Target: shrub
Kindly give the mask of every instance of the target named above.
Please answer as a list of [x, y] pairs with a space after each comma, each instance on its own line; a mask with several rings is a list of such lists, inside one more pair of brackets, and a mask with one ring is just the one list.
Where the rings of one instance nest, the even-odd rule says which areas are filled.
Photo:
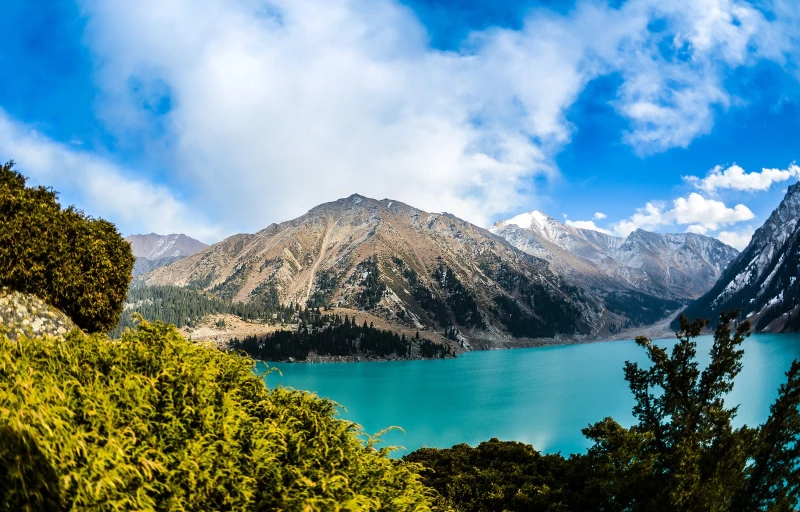
[[416, 466], [389, 459], [385, 450], [359, 440], [360, 427], [334, 417], [335, 404], [305, 392], [268, 388], [254, 372], [252, 360], [186, 341], [172, 325], [143, 323], [135, 330], [127, 330], [119, 340], [74, 331], [65, 338], [20, 339], [17, 343], [0, 338], [0, 493], [8, 510], [321, 510], [430, 510], [427, 492], [420, 482]]
[[114, 225], [104, 220], [88, 217], [72, 207], [61, 209], [56, 192], [46, 187], [26, 187], [26, 178], [13, 169], [13, 161], [0, 167], [0, 286], [7, 286], [17, 291], [34, 294], [63, 311], [80, 327], [93, 332], [108, 331], [118, 323], [131, 277], [134, 261], [130, 246], [121, 236]]

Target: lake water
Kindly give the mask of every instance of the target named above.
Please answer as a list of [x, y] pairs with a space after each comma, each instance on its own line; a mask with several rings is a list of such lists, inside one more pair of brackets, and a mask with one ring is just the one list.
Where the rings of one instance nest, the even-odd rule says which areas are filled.
[[[393, 431], [383, 436], [387, 444], [406, 447], [396, 457], [423, 446], [447, 447], [464, 442], [473, 446], [492, 437], [525, 442], [544, 452], [581, 453], [590, 445], [579, 431], [589, 424], [610, 415], [625, 426], [631, 426], [633, 400], [622, 375], [625, 360], [646, 362], [644, 351], [631, 340], [588, 344], [523, 349], [469, 352], [455, 359], [369, 363], [273, 364], [283, 375], [273, 372], [265, 377], [270, 388], [280, 385], [314, 392], [342, 404], [341, 416], [362, 425], [367, 433], [375, 433], [390, 426], [401, 426], [406, 432]], [[800, 359], [800, 334], [761, 334], [751, 336], [745, 343], [744, 367], [728, 400], [728, 405], [741, 404], [736, 423], [754, 425], [764, 422], [793, 359]], [[712, 338], [706, 336], [698, 339], [698, 354], [702, 364], [707, 364]], [[268, 366], [259, 362], [260, 371]]]

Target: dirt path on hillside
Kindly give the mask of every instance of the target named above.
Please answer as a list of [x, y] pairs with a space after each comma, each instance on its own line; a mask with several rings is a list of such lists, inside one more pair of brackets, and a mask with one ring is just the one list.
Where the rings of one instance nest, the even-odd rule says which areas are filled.
[[329, 219], [326, 223], [325, 233], [323, 237], [322, 243], [319, 254], [311, 270], [305, 300], [304, 302], [307, 304], [310, 296], [314, 281], [314, 277], [320, 263], [325, 255], [329, 239], [330, 232], [331, 230], [330, 221]]

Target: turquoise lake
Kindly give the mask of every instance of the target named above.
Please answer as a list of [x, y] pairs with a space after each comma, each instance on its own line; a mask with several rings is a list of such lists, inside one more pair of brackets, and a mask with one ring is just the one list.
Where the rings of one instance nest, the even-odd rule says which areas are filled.
[[[312, 391], [342, 405], [341, 417], [359, 423], [370, 435], [391, 426], [401, 426], [406, 432], [393, 431], [383, 436], [385, 444], [403, 447], [395, 457], [423, 446], [448, 447], [461, 442], [473, 445], [493, 437], [525, 442], [544, 452], [581, 453], [590, 445], [580, 432], [587, 425], [610, 415], [625, 426], [631, 426], [633, 400], [622, 374], [625, 360], [646, 363], [644, 352], [631, 341], [613, 341], [587, 344], [522, 349], [469, 352], [455, 359], [366, 363], [289, 364], [285, 363], [259, 364], [259, 370], [276, 366], [283, 375], [274, 372], [264, 377], [270, 387], [282, 386]], [[754, 425], [764, 421], [793, 360], [800, 359], [800, 334], [761, 334], [751, 336], [745, 343], [744, 367], [726, 403], [740, 406], [736, 423]], [[698, 355], [702, 365], [707, 364], [712, 338], [706, 336], [698, 339]]]

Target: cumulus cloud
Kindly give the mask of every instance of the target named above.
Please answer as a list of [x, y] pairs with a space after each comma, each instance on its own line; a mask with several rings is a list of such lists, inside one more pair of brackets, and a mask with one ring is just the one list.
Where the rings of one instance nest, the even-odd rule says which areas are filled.
[[578, 221], [574, 221], [567, 219], [565, 221], [566, 225], [581, 229], [593, 230], [609, 235], [613, 235], [613, 233], [606, 229], [597, 226], [592, 220]]
[[593, 219], [598, 220], [602, 220], [607, 218], [607, 214], [601, 212], [597, 212], [593, 215]]
[[[380, 198], [389, 196], [429, 210], [445, 210], [482, 225], [535, 200], [534, 178], [556, 176], [554, 159], [576, 129], [564, 115], [590, 80], [614, 72], [623, 79], [614, 108], [632, 124], [624, 139], [642, 154], [685, 145], [711, 128], [714, 108], [732, 104], [723, 82], [730, 70], [749, 63], [759, 53], [768, 22], [750, 4], [732, 0], [675, 1], [632, 0], [617, 9], [582, 0], [566, 17], [540, 10], [531, 11], [520, 30], [492, 29], [472, 34], [457, 52], [431, 50], [424, 28], [409, 9], [393, 1], [240, 0], [111, 2], [80, 0], [88, 21], [86, 39], [97, 58], [98, 112], [123, 144], [142, 144], [175, 169], [171, 180], [190, 192], [196, 203], [227, 224], [252, 229], [302, 213], [312, 205], [356, 192]], [[771, 43], [772, 58], [780, 58], [786, 51]], [[171, 105], [166, 114], [153, 105]]]
[[112, 162], [97, 156], [51, 140], [30, 128], [17, 123], [0, 110], [0, 156], [5, 160], [14, 159], [20, 172], [29, 177], [34, 184], [44, 184], [70, 196], [84, 205], [91, 205], [84, 210], [88, 215], [106, 218], [115, 222], [124, 234], [155, 231], [163, 234], [183, 232], [208, 241], [217, 241], [222, 234], [213, 224], [206, 222], [166, 188], [135, 177], [131, 177], [131, 173]]
[[685, 176], [684, 179], [696, 187], [712, 194], [719, 189], [730, 189], [742, 191], [767, 191], [773, 183], [783, 182], [792, 178], [800, 178], [800, 167], [793, 163], [786, 169], [774, 169], [763, 168], [761, 172], [746, 173], [742, 167], [734, 164], [725, 169], [721, 166], [716, 166], [702, 179], [695, 176]]
[[754, 233], [754, 229], [750, 227], [739, 231], [720, 231], [715, 238], [717, 238], [724, 243], [741, 251], [742, 250], [747, 247]]
[[680, 197], [674, 200], [670, 209], [664, 203], [649, 202], [630, 217], [617, 223], [613, 227], [614, 232], [621, 236], [625, 236], [636, 229], [654, 230], [666, 226], [688, 226], [687, 231], [702, 234], [744, 221], [754, 219], [754, 214], [748, 207], [742, 204], [737, 204], [732, 209], [720, 201], [705, 198], [697, 193], [691, 193], [687, 198]]

